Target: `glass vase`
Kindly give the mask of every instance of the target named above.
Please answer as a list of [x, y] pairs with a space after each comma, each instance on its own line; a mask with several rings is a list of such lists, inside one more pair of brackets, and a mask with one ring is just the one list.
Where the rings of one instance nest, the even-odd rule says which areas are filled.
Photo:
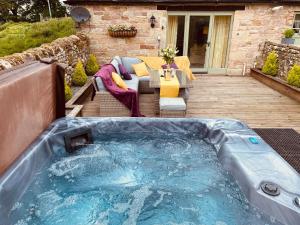
[[167, 67], [165, 71], [165, 80], [169, 81], [170, 79], [171, 81], [171, 68], [170, 64], [167, 64]]

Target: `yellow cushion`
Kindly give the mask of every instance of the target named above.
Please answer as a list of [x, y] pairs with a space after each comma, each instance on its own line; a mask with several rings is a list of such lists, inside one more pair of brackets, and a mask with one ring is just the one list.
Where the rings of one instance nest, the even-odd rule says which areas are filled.
[[128, 90], [128, 88], [126, 84], [122, 79], [119, 74], [118, 74], [114, 72], [112, 72], [112, 78], [117, 85], [118, 86], [123, 89]]
[[132, 66], [134, 70], [136, 75], [139, 76], [148, 76], [149, 74], [148, 70], [147, 69], [146, 64], [143, 62], [138, 64], [133, 64]]

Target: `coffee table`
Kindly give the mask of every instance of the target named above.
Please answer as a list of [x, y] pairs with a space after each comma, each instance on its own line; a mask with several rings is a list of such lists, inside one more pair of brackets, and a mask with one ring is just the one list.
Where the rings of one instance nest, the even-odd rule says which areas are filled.
[[[158, 114], [159, 114], [159, 108], [160, 90], [160, 82], [161, 70], [150, 70], [150, 79], [149, 86], [150, 88], [154, 88], [154, 95], [155, 113]], [[180, 89], [179, 93], [183, 90], [187, 88], [193, 87], [192, 83], [187, 76], [182, 70], [175, 70], [175, 74], [173, 75], [177, 76], [177, 78], [179, 82], [179, 89]]]

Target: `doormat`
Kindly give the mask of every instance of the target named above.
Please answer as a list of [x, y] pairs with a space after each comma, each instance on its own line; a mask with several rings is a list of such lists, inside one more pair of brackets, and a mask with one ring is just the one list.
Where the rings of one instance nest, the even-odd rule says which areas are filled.
[[300, 134], [295, 131], [296, 130], [291, 129], [287, 129], [267, 128], [254, 128], [253, 130], [267, 143], [283, 158], [299, 173], [300, 173]]

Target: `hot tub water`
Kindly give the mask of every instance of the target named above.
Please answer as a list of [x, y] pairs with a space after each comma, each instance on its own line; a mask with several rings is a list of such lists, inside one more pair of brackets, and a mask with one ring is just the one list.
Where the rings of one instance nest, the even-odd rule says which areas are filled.
[[218, 161], [214, 147], [195, 135], [179, 133], [128, 133], [114, 133], [95, 137], [95, 143], [87, 146], [71, 155], [63, 149], [56, 150], [52, 160], [34, 176], [36, 177], [23, 197], [15, 204], [10, 213], [12, 224], [21, 225], [59, 225], [89, 225], [122, 224], [127, 225], [141, 224], [145, 225], [166, 224], [173, 225], [177, 224], [188, 225], [196, 224], [207, 225], [254, 225], [279, 224], [274, 218], [267, 216], [250, 206], [234, 180], [222, 167]]

